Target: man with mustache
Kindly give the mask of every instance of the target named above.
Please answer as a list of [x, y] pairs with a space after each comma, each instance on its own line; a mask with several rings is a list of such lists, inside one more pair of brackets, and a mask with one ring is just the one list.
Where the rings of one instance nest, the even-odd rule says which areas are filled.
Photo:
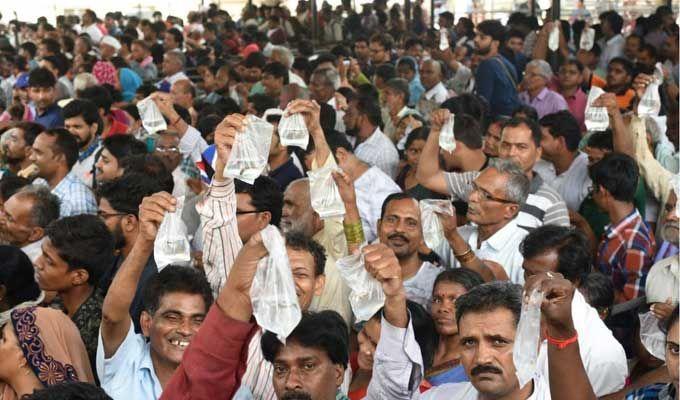
[[100, 136], [103, 126], [97, 107], [94, 103], [88, 100], [75, 99], [68, 103], [63, 109], [64, 121], [64, 126], [77, 140], [79, 151], [78, 160], [71, 170], [89, 187], [93, 187], [94, 183], [95, 162], [98, 157], [101, 150], [101, 140]]
[[8, 137], [3, 146], [3, 157], [8, 166], [9, 170], [15, 174], [31, 165], [30, 156], [32, 145], [36, 138], [44, 129], [41, 125], [31, 122], [23, 121], [15, 124], [5, 133]]
[[[493, 282], [478, 286], [456, 299], [456, 317], [462, 348], [461, 361], [470, 382], [439, 385], [421, 394], [418, 388], [424, 374], [422, 356], [406, 306], [406, 296], [397, 265], [383, 261], [373, 262], [373, 254], [364, 256], [368, 272], [381, 283], [385, 296], [380, 339], [374, 356], [373, 373], [366, 400], [384, 399], [473, 400], [493, 400], [506, 399], [537, 400], [596, 399], [579, 356], [579, 346], [570, 306], [576, 288], [558, 273], [545, 273], [532, 277], [527, 284], [528, 293], [536, 289], [546, 293], [541, 308], [548, 345], [549, 370], [551, 378], [537, 372], [523, 387], [519, 385], [513, 360], [513, 350], [517, 326], [522, 306], [521, 286], [505, 282]], [[557, 379], [566, 375], [570, 379]]]

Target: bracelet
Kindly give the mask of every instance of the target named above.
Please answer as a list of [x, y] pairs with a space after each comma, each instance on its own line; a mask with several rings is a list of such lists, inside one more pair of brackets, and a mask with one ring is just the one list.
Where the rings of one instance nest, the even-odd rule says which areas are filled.
[[364, 236], [363, 227], [360, 221], [355, 223], [348, 224], [343, 222], [343, 228], [346, 240], [348, 245], [356, 244], [360, 244], [364, 242]]
[[178, 116], [176, 120], [170, 124], [172, 125], [170, 126], [176, 126], [177, 123], [181, 120], [181, 116]]
[[578, 334], [576, 332], [573, 337], [564, 340], [560, 339], [553, 338], [551, 337], [546, 333], [546, 338], [549, 344], [551, 344], [555, 346], [559, 349], [561, 350], [565, 348], [569, 345], [577, 342], [578, 338]]
[[471, 247], [467, 247], [469, 249], [461, 254], [455, 254], [454, 252], [454, 257], [461, 263], [466, 263], [474, 259], [475, 255]]

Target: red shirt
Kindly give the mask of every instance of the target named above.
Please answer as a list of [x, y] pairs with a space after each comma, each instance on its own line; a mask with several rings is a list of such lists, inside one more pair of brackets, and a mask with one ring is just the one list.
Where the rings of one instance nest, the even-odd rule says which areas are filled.
[[102, 138], [106, 138], [110, 136], [121, 134], [128, 134], [128, 126], [109, 116], [107, 118], [110, 124], [109, 130], [107, 132], [103, 133]]

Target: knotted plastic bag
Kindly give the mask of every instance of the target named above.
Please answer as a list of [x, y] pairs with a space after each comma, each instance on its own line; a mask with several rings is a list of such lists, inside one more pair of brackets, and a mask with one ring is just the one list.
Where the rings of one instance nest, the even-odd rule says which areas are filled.
[[552, 6], [552, 1], [550, 0], [538, 0], [538, 4], [540, 9], [542, 10], [546, 10], [551, 8]]
[[154, 242], [154, 258], [159, 271], [169, 265], [180, 265], [189, 266], [191, 261], [191, 250], [186, 226], [181, 217], [184, 206], [185, 197], [181, 196], [177, 198], [176, 209], [174, 212], [166, 212], [159, 228], [157, 237]]
[[419, 202], [424, 240], [429, 249], [437, 249], [446, 241], [442, 224], [437, 213], [449, 215], [454, 215], [454, 210], [452, 204], [449, 200], [425, 199]]
[[640, 326], [640, 338], [644, 347], [651, 355], [660, 360], [665, 361], [666, 336], [660, 328], [658, 319], [650, 312], [639, 314]]
[[588, 131], [605, 131], [609, 126], [609, 117], [605, 107], [593, 107], [592, 103], [599, 97], [606, 92], [602, 89], [593, 85], [588, 96], [586, 109], [585, 112], [585, 124]]
[[153, 100], [149, 97], [137, 102], [137, 106], [144, 129], [150, 134], [153, 134], [159, 131], [167, 130], [167, 125], [163, 116], [160, 110]]
[[448, 38], [448, 32], [446, 28], [441, 28], [440, 31], [440, 37], [439, 50], [444, 51], [450, 47], [449, 41]]
[[443, 124], [440, 132], [439, 141], [439, 145], [442, 149], [451, 153], [455, 150], [456, 144], [454, 132], [454, 128], [455, 118], [453, 114], [451, 114], [447, 122]]
[[306, 149], [309, 142], [309, 133], [303, 116], [301, 113], [289, 114], [286, 112], [281, 117], [278, 127], [278, 131], [281, 144], [285, 146], [294, 146]]
[[586, 51], [589, 51], [594, 47], [595, 31], [593, 28], [587, 27], [582, 31], [580, 39], [579, 48]]
[[518, 324], [513, 349], [513, 360], [516, 370], [516, 375], [518, 379], [521, 388], [535, 376], [537, 369], [537, 363], [540, 339], [541, 305], [544, 298], [544, 292], [535, 289], [523, 301], [520, 319]]
[[383, 307], [385, 300], [385, 296], [380, 283], [365, 270], [364, 263], [363, 253], [350, 255], [337, 260], [336, 266], [340, 274], [347, 284], [350, 289], [349, 299], [352, 310], [358, 322], [368, 320], [379, 310]]
[[267, 164], [273, 131], [273, 126], [264, 120], [249, 114], [246, 118], [246, 123], [244, 132], [236, 135], [230, 156], [224, 171], [224, 175], [251, 184], [260, 176]]
[[554, 23], [553, 28], [549, 34], [548, 47], [549, 49], [553, 51], [557, 51], [559, 47], [559, 43], [560, 25], [559, 23]]
[[263, 243], [269, 254], [258, 262], [257, 269], [250, 291], [250, 295], [253, 308], [253, 313], [260, 327], [277, 335], [278, 339], [284, 344], [287, 337], [299, 323], [302, 314], [297, 297], [292, 272], [285, 245], [285, 241], [276, 227], [269, 225], [261, 231]]
[[340, 196], [337, 185], [332, 175], [336, 167], [326, 167], [308, 171], [310, 190], [310, 196], [312, 208], [317, 212], [322, 219], [343, 216], [345, 215], [345, 209], [344, 204]]
[[657, 63], [654, 75], [654, 80], [646, 87], [645, 91], [638, 104], [637, 111], [639, 117], [654, 117], [658, 116], [661, 108], [661, 100], [659, 94], [659, 87], [663, 80], [663, 73], [661, 65]]

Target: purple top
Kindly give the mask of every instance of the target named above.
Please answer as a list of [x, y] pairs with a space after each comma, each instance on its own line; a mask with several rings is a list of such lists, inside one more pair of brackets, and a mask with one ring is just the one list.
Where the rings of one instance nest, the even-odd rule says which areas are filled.
[[532, 107], [537, 111], [539, 119], [546, 115], [554, 113], [563, 110], [567, 110], [568, 106], [563, 96], [556, 92], [552, 91], [545, 87], [537, 96], [532, 99], [527, 91], [521, 92], [519, 95], [519, 100], [523, 103]]

